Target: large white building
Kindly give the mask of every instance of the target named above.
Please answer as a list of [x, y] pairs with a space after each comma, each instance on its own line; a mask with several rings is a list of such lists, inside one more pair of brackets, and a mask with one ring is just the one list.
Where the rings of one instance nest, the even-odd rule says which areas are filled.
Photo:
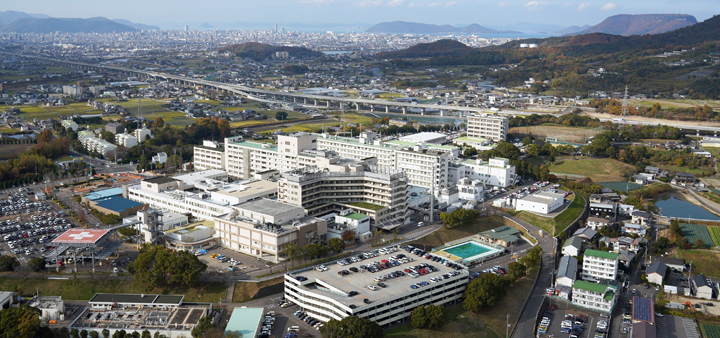
[[484, 113], [482, 114], [473, 114], [468, 117], [467, 130], [467, 137], [477, 139], [489, 139], [497, 142], [505, 140], [509, 129], [509, 117], [504, 115], [488, 113]]
[[474, 160], [466, 160], [458, 162], [451, 162], [449, 166], [448, 176], [451, 184], [457, 184], [463, 178], [468, 178], [472, 181], [478, 180], [486, 185], [493, 186], [506, 187], [514, 185], [517, 180], [516, 170], [515, 166], [510, 165], [509, 160], [505, 158], [491, 158], [487, 162], [480, 159]]
[[484, 199], [484, 185], [482, 181], [478, 180], [471, 180], [466, 177], [461, 179], [460, 179], [457, 185], [458, 195], [459, 200], [473, 201], [480, 201]]
[[122, 133], [120, 134], [116, 134], [115, 137], [117, 146], [118, 145], [124, 146], [125, 147], [130, 148], [137, 145], [138, 141], [136, 137], [130, 134], [126, 133]]
[[516, 200], [516, 211], [527, 211], [542, 214], [548, 214], [561, 207], [564, 202], [564, 195], [545, 191], [544, 191], [528, 195]]
[[62, 120], [61, 123], [61, 125], [67, 129], [72, 129], [73, 131], [77, 131], [79, 127], [79, 126], [77, 123], [72, 120]]
[[78, 134], [78, 138], [82, 144], [85, 149], [89, 152], [96, 152], [106, 156], [117, 148], [115, 145], [104, 140], [96, 137], [92, 131], [82, 131]]
[[619, 260], [617, 253], [600, 251], [598, 250], [586, 249], [583, 258], [583, 264], [582, 279], [590, 281], [613, 280], [617, 277]]
[[204, 140], [202, 146], [194, 146], [194, 160], [193, 165], [196, 170], [217, 169], [225, 169], [225, 154], [223, 145], [215, 141]]
[[608, 285], [600, 283], [594, 283], [582, 280], [576, 280], [573, 285], [572, 294], [572, 303], [578, 306], [594, 311], [605, 313], [611, 313], [618, 299], [618, 287], [612, 283], [608, 283]]
[[402, 225], [407, 221], [408, 213], [408, 181], [405, 172], [389, 168], [354, 161], [348, 165], [334, 164], [344, 170], [332, 170], [328, 171], [318, 167], [306, 167], [284, 173], [278, 182], [279, 200], [291, 204], [301, 206], [308, 210], [308, 215], [318, 215], [350, 209], [357, 213], [370, 216], [372, 220], [372, 230], [379, 228], [389, 230]]
[[[467, 267], [459, 265], [457, 270], [436, 262], [415, 260], [414, 262], [405, 262], [391, 270], [392, 271], [413, 268], [421, 263], [428, 263], [438, 271], [415, 278], [405, 275], [386, 281], [387, 288], [378, 287], [374, 290], [369, 290], [368, 285], [376, 285], [372, 278], [382, 276], [383, 272], [373, 273], [366, 271], [340, 276], [337, 272], [351, 267], [334, 264], [327, 264], [327, 270], [322, 272], [315, 269], [284, 275], [285, 298], [298, 305], [310, 316], [324, 322], [334, 319], [339, 320], [352, 315], [371, 320], [386, 328], [393, 324], [410, 318], [412, 310], [420, 306], [433, 304], [440, 306], [460, 302], [470, 278]], [[379, 261], [390, 259], [396, 253], [380, 254], [370, 260]], [[431, 284], [430, 278], [434, 279], [443, 275], [443, 279]], [[421, 282], [427, 282], [428, 286], [410, 287]], [[356, 268], [368, 262], [360, 262], [353, 264]], [[355, 291], [351, 297], [350, 291]]]
[[151, 138], [153, 137], [150, 129], [147, 129], [145, 125], [143, 123], [142, 127], [135, 130], [132, 133], [137, 139], [139, 143], [141, 143], [145, 141], [147, 137]]

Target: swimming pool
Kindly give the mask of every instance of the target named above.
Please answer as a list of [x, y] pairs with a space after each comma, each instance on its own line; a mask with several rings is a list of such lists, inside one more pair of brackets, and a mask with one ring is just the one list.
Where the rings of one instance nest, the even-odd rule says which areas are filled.
[[501, 250], [472, 241], [469, 241], [464, 243], [440, 250], [444, 252], [463, 259], [466, 262], [472, 261], [488, 256], [494, 255], [501, 252]]

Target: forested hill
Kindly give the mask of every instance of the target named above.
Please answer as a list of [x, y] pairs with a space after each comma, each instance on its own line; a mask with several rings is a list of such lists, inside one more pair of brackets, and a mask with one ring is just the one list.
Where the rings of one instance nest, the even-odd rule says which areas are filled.
[[448, 55], [457, 55], [466, 53], [472, 51], [473, 48], [455, 40], [448, 39], [444, 39], [429, 43], [421, 43], [410, 47], [404, 50], [389, 52], [383, 52], [378, 54], [376, 58], [383, 59], [407, 58], [428, 57], [434, 57]]
[[571, 34], [576, 35], [595, 33], [601, 33], [626, 36], [652, 34], [660, 34], [696, 24], [697, 20], [694, 16], [683, 14], [646, 14], [632, 15], [622, 14], [609, 17], [599, 24], [578, 32]]
[[257, 61], [261, 61], [274, 56], [276, 52], [288, 52], [290, 57], [301, 58], [318, 57], [322, 56], [322, 52], [313, 51], [304, 47], [276, 46], [253, 42], [247, 42], [247, 43], [232, 45], [221, 48], [218, 52], [230, 52], [238, 57], [249, 58], [253, 59]]
[[28, 33], [50, 33], [58, 31], [68, 33], [101, 33], [124, 32], [135, 31], [135, 28], [101, 17], [86, 19], [74, 18], [22, 18], [14, 20], [3, 27], [0, 31], [5, 32]]

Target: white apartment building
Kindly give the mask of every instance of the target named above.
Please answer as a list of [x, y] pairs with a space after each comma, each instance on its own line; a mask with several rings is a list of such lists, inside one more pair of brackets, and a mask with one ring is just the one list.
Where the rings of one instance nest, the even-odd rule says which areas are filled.
[[135, 130], [132, 133], [137, 139], [139, 143], [141, 143], [145, 141], [147, 137], [151, 138], [153, 137], [150, 129], [147, 129], [145, 125], [143, 123], [142, 127]]
[[72, 120], [62, 120], [61, 123], [61, 125], [67, 129], [72, 129], [73, 131], [77, 131], [79, 127], [77, 123]]
[[121, 133], [123, 134], [115, 134], [116, 144], [119, 145], [129, 148], [138, 145], [138, 141], [136, 137], [130, 134], [126, 133]]
[[[413, 279], [407, 275], [398, 277], [386, 282], [390, 287], [368, 290], [368, 284], [376, 284], [371, 278], [383, 275], [379, 272], [368, 277], [368, 273], [351, 273], [342, 277], [337, 271], [349, 268], [335, 264], [327, 264], [327, 270], [322, 272], [315, 269], [284, 275], [285, 298], [298, 305], [312, 317], [324, 322], [334, 319], [339, 320], [353, 315], [373, 321], [385, 328], [395, 323], [409, 319], [412, 311], [419, 306], [452, 304], [461, 301], [466, 287], [469, 282], [469, 274], [466, 266], [459, 265], [457, 270], [438, 263], [429, 263], [439, 271]], [[415, 266], [421, 262], [417, 261], [404, 263], [392, 270], [401, 270]], [[374, 261], [386, 260], [396, 253], [388, 253], [370, 259]], [[425, 281], [430, 285], [413, 289], [409, 286]], [[429, 279], [443, 275], [444, 279], [430, 284]], [[350, 291], [360, 292], [351, 296]], [[365, 298], [369, 300], [369, 305], [364, 302]], [[353, 264], [358, 267], [361, 263]]]
[[301, 207], [267, 199], [260, 199], [243, 203], [233, 207], [231, 213], [214, 218], [216, 234], [220, 240], [220, 244], [228, 248], [249, 254], [264, 259], [269, 259], [277, 262], [283, 246], [292, 243], [302, 247], [309, 244], [326, 242], [327, 221], [322, 219], [305, 215], [305, 210]]
[[489, 139], [497, 142], [505, 140], [509, 129], [509, 117], [498, 114], [485, 113], [483, 114], [473, 114], [468, 117], [467, 130], [467, 137], [475, 139], [482, 138]]
[[[326, 171], [320, 167], [306, 167], [283, 173], [281, 178], [278, 182], [279, 200], [289, 204], [301, 206], [308, 210], [308, 215], [319, 215], [351, 209], [356, 213], [370, 216], [372, 221], [371, 226], [373, 231], [379, 228], [389, 230], [405, 224], [408, 214], [408, 180], [405, 172], [385, 167], [353, 162], [352, 165], [347, 165], [343, 171], [336, 170]], [[339, 167], [339, 163], [334, 166]]]
[[194, 154], [193, 165], [196, 170], [217, 169], [225, 169], [225, 154], [223, 145], [215, 141], [204, 140], [202, 146], [194, 146]]
[[609, 285], [598, 283], [594, 283], [582, 280], [576, 280], [573, 285], [572, 292], [572, 303], [580, 307], [603, 313], [611, 313], [618, 299], [618, 288], [612, 283]]
[[473, 201], [480, 201], [484, 199], [484, 185], [482, 181], [478, 180], [471, 180], [466, 177], [461, 179], [460, 179], [457, 185], [458, 193], [458, 197], [460, 200]]
[[493, 186], [506, 187], [514, 185], [517, 180], [516, 170], [515, 166], [509, 164], [509, 160], [505, 158], [492, 158], [486, 162], [481, 159], [473, 160], [466, 160], [458, 162], [452, 162], [449, 166], [449, 178], [451, 185], [455, 185], [463, 178], [468, 178], [472, 181], [478, 180], [487, 185]]
[[117, 148], [115, 145], [104, 140], [96, 137], [92, 131], [81, 131], [78, 136], [79, 139], [83, 145], [84, 148], [89, 152], [97, 152], [107, 157], [109, 153], [113, 151]]
[[528, 195], [516, 200], [516, 205], [515, 209], [518, 211], [527, 211], [542, 214], [548, 214], [563, 206], [565, 200], [563, 194], [554, 193], [546, 191], [542, 191], [537, 193]]
[[617, 253], [600, 251], [596, 250], [588, 249], [584, 251], [582, 279], [589, 281], [614, 280], [617, 277], [619, 260]]

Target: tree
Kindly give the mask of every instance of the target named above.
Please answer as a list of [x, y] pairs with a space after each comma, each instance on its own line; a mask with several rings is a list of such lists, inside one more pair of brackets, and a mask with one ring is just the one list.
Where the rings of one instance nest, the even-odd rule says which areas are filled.
[[70, 330], [70, 337], [73, 338], [79, 338], [79, 330], [75, 328], [74, 328]]
[[428, 320], [425, 309], [425, 306], [420, 306], [416, 308], [411, 312], [411, 325], [416, 328], [425, 328], [428, 324]]
[[103, 329], [102, 332], [102, 336], [105, 338], [109, 338], [110, 336], [110, 331], [107, 329]]
[[701, 248], [705, 248], [705, 244], [702, 239], [698, 238], [697, 238], [694, 244], [694, 247], [699, 249]]
[[144, 338], [152, 338], [152, 337], [149, 331], [148, 330], [144, 330], [141, 337]]
[[467, 310], [476, 312], [493, 307], [498, 299], [503, 298], [506, 292], [502, 277], [494, 274], [485, 274], [481, 278], [474, 279], [468, 286], [465, 292], [465, 300], [463, 303], [463, 307]]
[[200, 337], [204, 336], [205, 332], [210, 330], [214, 328], [215, 326], [212, 322], [212, 317], [208, 316], [203, 316], [205, 317], [200, 318], [199, 322], [191, 332], [192, 336], [198, 338], [196, 337]]
[[198, 281], [202, 274], [208, 266], [202, 262], [194, 255], [187, 251], [172, 252], [163, 248], [162, 246], [154, 246], [139, 255], [137, 259], [128, 266], [128, 271], [133, 274], [133, 277], [136, 283], [144, 285], [149, 289], [166, 284], [176, 284], [192, 286]]
[[352, 229], [348, 229], [342, 233], [342, 239], [346, 242], [352, 242], [355, 240], [356, 236], [356, 232], [353, 230]]
[[345, 243], [342, 239], [338, 238], [331, 238], [328, 242], [327, 246], [335, 252], [338, 253], [342, 252], [345, 248]]
[[15, 267], [19, 266], [20, 264], [18, 260], [14, 257], [9, 256], [5, 255], [6, 256], [0, 256], [0, 272], [11, 271], [13, 271]]
[[0, 311], [0, 337], [6, 338], [21, 337], [35, 337], [40, 330], [40, 318], [39, 320], [40, 311], [35, 308], [24, 306], [14, 308], [13, 307]]
[[163, 128], [164, 124], [164, 120], [160, 117], [159, 117], [155, 119], [154, 119], [152, 124], [151, 125], [152, 128]]
[[540, 148], [536, 143], [535, 145], [534, 143], [527, 146], [526, 149], [527, 154], [532, 157], [538, 156], [540, 153]]
[[51, 141], [53, 137], [52, 131], [50, 130], [43, 130], [38, 137], [38, 143], [47, 143]]
[[101, 134], [101, 138], [106, 141], [112, 143], [116, 142], [115, 141], [115, 135], [111, 132], [107, 131], [103, 131]]
[[125, 338], [126, 336], [127, 335], [125, 330], [117, 330], [112, 336], [112, 338]]
[[36, 272], [38, 272], [45, 269], [46, 265], [46, 261], [42, 258], [40, 257], [36, 257], [31, 259], [28, 263], [28, 267], [32, 270]]
[[375, 322], [368, 319], [355, 316], [347, 316], [340, 321], [332, 319], [319, 329], [323, 337], [328, 338], [384, 338], [384, 332], [382, 327]]
[[286, 120], [288, 115], [288, 113], [287, 112], [279, 111], [275, 114], [275, 119], [278, 120]]
[[100, 335], [99, 334], [97, 331], [91, 331], [89, 334], [90, 338], [99, 338]]
[[445, 316], [445, 310], [443, 306], [439, 306], [432, 304], [425, 308], [425, 314], [427, 318], [428, 322], [427, 324], [428, 328], [433, 329], [439, 328], [443, 324]]

